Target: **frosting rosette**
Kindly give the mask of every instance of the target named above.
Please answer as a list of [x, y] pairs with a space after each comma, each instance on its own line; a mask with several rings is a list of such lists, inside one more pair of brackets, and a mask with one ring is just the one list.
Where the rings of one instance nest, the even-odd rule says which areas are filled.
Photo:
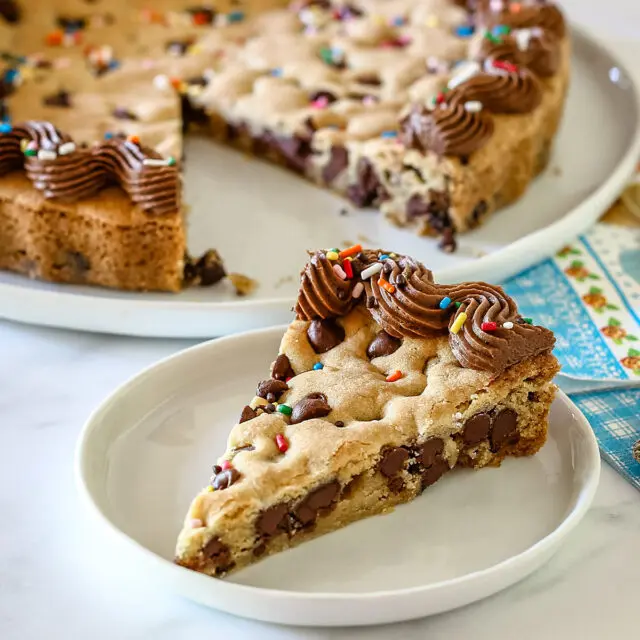
[[[483, 26], [491, 27], [502, 24], [515, 29], [538, 27], [547, 31], [560, 38], [564, 37], [566, 30], [565, 21], [561, 11], [555, 5], [535, 0], [529, 0], [525, 2], [518, 2], [504, 1], [505, 10], [497, 11], [492, 10], [488, 1], [481, 10], [480, 21]], [[512, 9], [517, 5], [517, 10]]]
[[[463, 367], [487, 371], [497, 376], [510, 366], [526, 358], [549, 351], [553, 348], [555, 341], [553, 333], [546, 328], [529, 324], [520, 317], [515, 303], [500, 287], [481, 282], [472, 282], [450, 287], [442, 286], [442, 290], [453, 302], [461, 304], [449, 318], [449, 341], [453, 354]], [[459, 316], [464, 313], [466, 318], [457, 332], [450, 332]]]
[[493, 122], [490, 116], [482, 111], [476, 112], [467, 110], [462, 103], [453, 105], [439, 105], [431, 110], [419, 105], [414, 106], [411, 111], [401, 122], [401, 140], [407, 147], [417, 149], [423, 152], [432, 151], [439, 155], [468, 156], [484, 145], [493, 132]]
[[312, 253], [309, 260], [301, 273], [301, 281], [295, 311], [298, 318], [304, 320], [325, 319], [338, 317], [344, 315], [351, 309], [355, 302], [351, 295], [354, 285], [354, 279], [342, 278], [337, 275], [333, 265], [339, 264], [328, 259], [325, 252], [319, 252]]
[[[442, 296], [433, 280], [432, 273], [421, 263], [411, 258], [385, 259], [384, 268], [388, 273], [383, 272], [372, 276], [364, 282], [365, 290], [368, 298], [373, 298], [373, 302], [368, 303], [370, 313], [379, 325], [390, 335], [397, 338], [405, 337], [420, 338], [437, 336], [446, 332], [450, 313], [438, 307]], [[380, 284], [380, 280], [386, 280], [394, 289], [391, 293]]]
[[539, 77], [549, 77], [555, 74], [560, 62], [560, 53], [558, 40], [539, 29], [520, 29], [510, 35], [504, 35], [497, 38], [482, 38], [476, 51], [475, 56], [476, 60], [483, 61], [490, 67], [494, 61], [510, 62], [527, 68]]
[[447, 95], [447, 99], [450, 104], [463, 106], [467, 101], [480, 101], [484, 108], [496, 114], [520, 114], [530, 112], [540, 104], [542, 96], [542, 91], [540, 82], [531, 71], [521, 68], [510, 70], [496, 68], [488, 72], [479, 73], [457, 86]]
[[36, 189], [40, 190], [46, 198], [69, 202], [75, 202], [95, 195], [108, 185], [119, 184], [134, 204], [139, 205], [144, 211], [156, 214], [172, 213], [178, 210], [180, 182], [177, 168], [174, 162], [167, 161], [159, 154], [135, 141], [119, 137], [108, 140], [90, 147], [78, 146], [69, 137], [47, 122], [29, 121], [0, 135], [0, 175], [24, 166], [27, 175]]

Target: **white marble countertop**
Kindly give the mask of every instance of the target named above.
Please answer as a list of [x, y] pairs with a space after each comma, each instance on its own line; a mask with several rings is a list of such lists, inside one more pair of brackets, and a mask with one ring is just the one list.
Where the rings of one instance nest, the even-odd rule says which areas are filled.
[[[151, 363], [190, 344], [183, 341], [155, 341], [84, 334], [22, 326], [0, 321], [0, 582], [0, 637], [4, 640], [40, 640], [47, 637], [74, 640], [180, 639], [193, 637], [284, 639], [293, 638], [431, 638], [517, 639], [528, 640], [627, 638], [640, 637], [640, 494], [605, 464], [594, 506], [558, 554], [544, 568], [516, 586], [489, 599], [450, 613], [391, 627], [344, 630], [309, 630], [263, 625], [212, 611], [151, 588], [108, 556], [108, 545], [103, 545], [81, 511], [74, 488], [73, 456], [76, 437], [89, 412], [119, 383]], [[626, 0], [568, 0], [564, 4], [574, 19], [608, 39], [631, 64], [640, 50], [640, 4]], [[620, 40], [637, 39], [638, 45]]]

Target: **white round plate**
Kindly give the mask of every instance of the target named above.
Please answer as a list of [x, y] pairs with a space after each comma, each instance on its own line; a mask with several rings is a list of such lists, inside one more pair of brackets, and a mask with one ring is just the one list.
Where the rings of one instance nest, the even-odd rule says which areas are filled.
[[392, 227], [377, 212], [352, 210], [344, 200], [281, 169], [247, 157], [202, 138], [190, 139], [187, 145], [186, 185], [187, 199], [191, 206], [189, 246], [194, 255], [213, 245], [220, 251], [230, 271], [243, 273], [259, 281], [258, 290], [248, 298], [239, 300], [228, 283], [208, 289], [186, 291], [178, 295], [125, 293], [85, 287], [34, 282], [16, 274], [0, 273], [0, 316], [20, 321], [85, 330], [135, 335], [194, 338], [211, 337], [289, 321], [300, 268], [306, 258], [305, 249], [356, 244], [386, 248], [422, 259], [442, 282], [475, 279], [498, 282], [541, 260], [592, 225], [621, 191], [640, 154], [640, 121], [637, 92], [629, 75], [611, 53], [575, 28], [572, 76], [566, 111], [548, 170], [534, 182], [522, 200], [492, 217], [484, 226], [460, 238], [458, 251], [449, 255], [437, 249], [435, 239], [417, 237], [410, 231]]
[[373, 517], [272, 557], [221, 581], [172, 564], [175, 541], [190, 501], [207, 481], [212, 463], [224, 450], [228, 432], [276, 353], [284, 328], [276, 327], [206, 342], [157, 363], [122, 386], [94, 412], [83, 430], [77, 447], [76, 468], [79, 489], [90, 510], [108, 534], [103, 556], [135, 568], [151, 582], [206, 605], [241, 616], [285, 624], [333, 626], [380, 624], [426, 616], [471, 603], [516, 583], [547, 561], [588, 510], [599, 481], [600, 461], [596, 439], [582, 414], [562, 392], [552, 407], [548, 442], [536, 457], [506, 460], [499, 469], [455, 470], [410, 504], [402, 506], [389, 515]]

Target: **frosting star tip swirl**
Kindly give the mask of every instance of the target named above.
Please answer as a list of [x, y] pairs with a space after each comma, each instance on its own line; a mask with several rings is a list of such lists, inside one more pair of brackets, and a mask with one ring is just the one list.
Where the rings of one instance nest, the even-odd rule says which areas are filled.
[[[495, 377], [511, 366], [529, 357], [552, 350], [555, 340], [551, 331], [528, 323], [519, 315], [516, 304], [501, 287], [481, 282], [470, 282], [451, 285], [435, 284], [431, 271], [419, 262], [409, 257], [381, 251], [362, 251], [354, 258], [339, 259], [337, 252], [314, 252], [302, 272], [296, 311], [298, 319], [328, 322], [343, 316], [356, 306], [363, 306], [391, 339], [436, 337], [448, 333], [452, 353], [463, 367], [486, 371]], [[350, 275], [343, 278], [338, 275], [347, 261], [352, 265], [346, 270]], [[361, 282], [365, 295], [352, 296]], [[313, 325], [314, 342], [321, 325]], [[340, 325], [327, 325], [326, 330], [333, 330]], [[336, 260], [328, 258], [328, 254], [336, 255]]]

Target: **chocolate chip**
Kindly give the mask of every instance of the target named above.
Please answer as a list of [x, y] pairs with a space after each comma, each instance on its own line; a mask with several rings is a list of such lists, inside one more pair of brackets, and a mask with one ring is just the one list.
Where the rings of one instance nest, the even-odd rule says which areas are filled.
[[344, 328], [333, 319], [327, 319], [323, 320], [313, 320], [307, 330], [307, 336], [310, 343], [316, 353], [325, 353], [338, 345], [344, 340], [345, 336]]
[[259, 535], [263, 537], [270, 537], [278, 533], [288, 530], [288, 507], [284, 504], [279, 504], [269, 508], [263, 512], [258, 518], [256, 524], [256, 529]]
[[215, 490], [223, 490], [229, 487], [241, 477], [241, 474], [234, 468], [232, 467], [228, 469], [222, 470], [216, 474], [213, 480], [212, 485]]
[[330, 183], [348, 167], [348, 151], [341, 145], [331, 146], [330, 157], [328, 162], [324, 167], [322, 171], [322, 177], [325, 183]]
[[343, 428], [345, 426], [343, 421], [336, 421], [335, 424], [336, 427], [339, 428]]
[[465, 444], [470, 445], [476, 444], [488, 438], [491, 425], [491, 418], [489, 414], [484, 412], [476, 414], [468, 419], [465, 423], [463, 431], [463, 439]]
[[242, 423], [251, 420], [257, 416], [257, 412], [247, 404], [243, 409], [238, 423]]
[[472, 212], [472, 222], [477, 223], [483, 215], [487, 212], [488, 208], [487, 202], [484, 200], [480, 200]]
[[447, 253], [452, 253], [456, 250], [457, 246], [453, 229], [450, 226], [442, 231], [442, 235], [440, 241], [438, 245], [440, 249]]
[[331, 92], [326, 90], [320, 90], [313, 92], [310, 96], [310, 102], [315, 102], [316, 100], [325, 99], [329, 105], [337, 100], [337, 96]]
[[290, 364], [289, 358], [284, 354], [277, 355], [278, 356], [273, 364], [271, 374], [272, 378], [279, 380], [286, 380], [286, 378], [292, 377], [295, 375], [293, 370]]
[[181, 40], [172, 40], [167, 42], [165, 46], [165, 51], [171, 55], [180, 56], [184, 55], [193, 43], [193, 39], [189, 38], [186, 38]]
[[68, 251], [66, 254], [66, 262], [72, 269], [77, 276], [82, 277], [90, 270], [91, 264], [88, 258], [82, 253], [75, 251]]
[[539, 400], [538, 394], [535, 392], [528, 392], [527, 397], [528, 401], [533, 402], [535, 402]]
[[382, 457], [379, 464], [380, 472], [386, 477], [391, 477], [397, 474], [402, 468], [404, 464], [409, 458], [409, 452], [404, 447], [394, 447], [394, 448], [387, 450]]
[[254, 548], [252, 554], [256, 557], [261, 557], [266, 551], [266, 544], [262, 542], [261, 542]]
[[355, 78], [357, 83], [372, 86], [380, 86], [382, 83], [378, 75], [374, 73], [362, 73]]
[[423, 489], [433, 484], [443, 476], [450, 468], [446, 460], [442, 459], [435, 462], [435, 463], [425, 470], [422, 476], [422, 487]]
[[199, 277], [199, 284], [202, 286], [210, 286], [221, 280], [226, 274], [222, 259], [216, 250], [210, 249], [196, 262], [195, 267], [197, 273]]
[[261, 407], [264, 412], [270, 414], [275, 412], [276, 408], [274, 404], [270, 403], [266, 405], [264, 405]]
[[66, 16], [61, 16], [56, 19], [57, 26], [64, 30], [66, 32], [73, 32], [82, 30], [86, 28], [87, 24], [87, 20], [81, 17], [75, 18], [70, 17]]
[[444, 443], [442, 439], [438, 438], [431, 438], [423, 443], [419, 448], [417, 457], [419, 461], [425, 468], [429, 468], [439, 459], [443, 452], [444, 448]]
[[137, 121], [138, 119], [135, 113], [124, 107], [117, 107], [112, 111], [112, 116], [117, 119], [126, 120]]
[[347, 191], [347, 196], [357, 207], [362, 207], [374, 205], [387, 198], [387, 193], [375, 172], [370, 162], [363, 158], [360, 159], [356, 168], [356, 183], [348, 186]]
[[395, 279], [394, 284], [399, 288], [403, 288], [406, 286], [407, 282], [406, 278], [403, 274], [399, 274]]
[[430, 227], [435, 231], [440, 232], [452, 226], [451, 220], [449, 215], [450, 199], [447, 193], [430, 189], [427, 194], [427, 198], [419, 194], [415, 194], [407, 201], [406, 212], [409, 221], [426, 217]]
[[[213, 465], [212, 469], [214, 476], [222, 471], [222, 467], [219, 465]], [[213, 482], [213, 477], [212, 480]]]
[[265, 151], [270, 148], [276, 150], [285, 162], [288, 168], [300, 173], [304, 172], [306, 168], [308, 159], [312, 152], [310, 136], [297, 134], [288, 137], [276, 136], [270, 132], [266, 132], [261, 136], [261, 141], [266, 147]]
[[311, 492], [297, 507], [294, 511], [295, 518], [304, 526], [308, 525], [315, 521], [320, 511], [330, 507], [339, 494], [340, 486], [337, 481], [333, 481]]
[[331, 412], [331, 408], [328, 403], [326, 396], [321, 393], [311, 393], [299, 400], [293, 408], [291, 415], [291, 424], [296, 424], [311, 419], [315, 419], [325, 417]]
[[13, 24], [19, 22], [21, 15], [21, 10], [19, 4], [14, 0], [0, 0], [0, 16], [7, 22]]
[[504, 443], [517, 433], [517, 421], [518, 415], [514, 410], [506, 408], [502, 410], [494, 417], [493, 426], [491, 433], [491, 449], [494, 453], [498, 451]]
[[374, 338], [367, 348], [367, 355], [369, 359], [373, 359], [379, 357], [391, 355], [401, 346], [402, 342], [401, 340], [390, 335], [383, 330], [381, 330]]
[[390, 490], [394, 493], [400, 493], [404, 489], [405, 485], [403, 478], [400, 476], [395, 476], [387, 479], [387, 483]]
[[228, 567], [231, 556], [229, 547], [223, 543], [216, 536], [209, 541], [202, 549], [204, 555], [214, 561], [221, 567]]
[[44, 105], [48, 106], [61, 107], [68, 108], [72, 106], [70, 93], [64, 90], [61, 90], [56, 93], [44, 97], [43, 101]]
[[[272, 402], [276, 401], [284, 392], [288, 390], [288, 385], [284, 381], [273, 379], [265, 380], [259, 383], [256, 390], [256, 395], [259, 397], [264, 398]], [[267, 397], [270, 394], [275, 397], [271, 400]]]

